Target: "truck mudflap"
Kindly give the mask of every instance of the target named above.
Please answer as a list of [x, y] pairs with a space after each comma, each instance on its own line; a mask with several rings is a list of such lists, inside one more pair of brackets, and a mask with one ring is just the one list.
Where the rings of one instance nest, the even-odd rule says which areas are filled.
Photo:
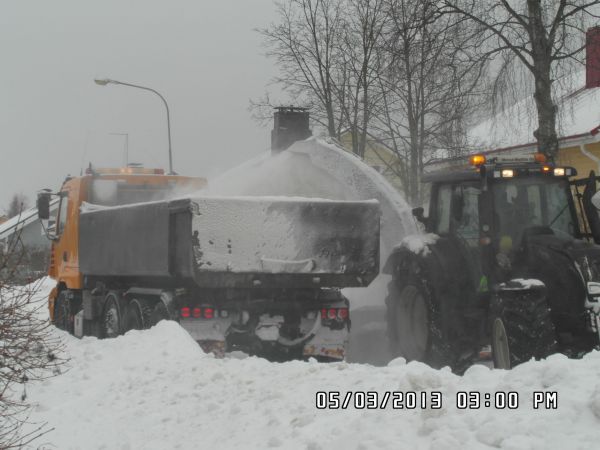
[[348, 314], [348, 305], [346, 300], [334, 303], [322, 304], [317, 308], [305, 311], [300, 320], [292, 323], [281, 314], [262, 313], [251, 316], [248, 312], [242, 311], [231, 314], [224, 309], [218, 310], [208, 307], [181, 308], [179, 323], [199, 344], [205, 352], [221, 357], [228, 351], [239, 350], [259, 356], [288, 355], [292, 358], [318, 357], [330, 360], [343, 360], [345, 356], [345, 349], [348, 341], [350, 322]]
[[326, 327], [322, 327], [319, 333], [314, 336], [304, 347], [303, 354], [306, 357], [322, 357], [331, 359], [342, 360], [345, 358], [345, 351], [349, 335], [347, 326], [342, 329], [336, 330]]

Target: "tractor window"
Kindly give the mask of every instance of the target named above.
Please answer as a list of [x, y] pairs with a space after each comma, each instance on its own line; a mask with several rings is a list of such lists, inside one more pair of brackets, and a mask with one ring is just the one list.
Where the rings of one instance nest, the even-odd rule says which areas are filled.
[[529, 177], [521, 179], [513, 179], [498, 183], [494, 187], [494, 194], [496, 222], [496, 230], [501, 235], [509, 236], [514, 243], [520, 241], [523, 230], [537, 226], [539, 230], [545, 229], [556, 234], [566, 234], [573, 235], [575, 228], [569, 206], [568, 189], [564, 182], [560, 180], [550, 180], [540, 177]]
[[435, 221], [434, 232], [438, 234], [448, 234], [450, 230], [450, 217], [451, 211], [452, 189], [451, 185], [441, 185], [438, 189], [436, 201], [435, 216]]
[[454, 233], [462, 238], [471, 246], [478, 246], [479, 242], [479, 198], [481, 191], [477, 186], [460, 185], [455, 187], [454, 192], [454, 201], [453, 210], [457, 212], [453, 216], [453, 228]]

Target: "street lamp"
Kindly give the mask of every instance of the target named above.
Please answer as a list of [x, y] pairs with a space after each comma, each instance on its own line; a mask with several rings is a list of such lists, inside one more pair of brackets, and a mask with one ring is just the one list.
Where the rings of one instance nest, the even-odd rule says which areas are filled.
[[169, 108], [167, 103], [165, 99], [160, 93], [153, 89], [146, 87], [129, 83], [119, 81], [110, 79], [96, 79], [94, 80], [97, 85], [104, 86], [111, 84], [122, 85], [140, 89], [152, 92], [160, 97], [164, 104], [166, 108], [167, 116], [168, 138], [169, 162], [169, 175], [174, 175], [175, 173], [172, 166], [172, 153], [171, 140], [170, 121], [170, 117]]
[[129, 134], [127, 133], [109, 133], [110, 135], [119, 136], [124, 136], [125, 138], [124, 157], [125, 163], [125, 167], [128, 167], [129, 163], [128, 154], [128, 144], [129, 138], [128, 140]]

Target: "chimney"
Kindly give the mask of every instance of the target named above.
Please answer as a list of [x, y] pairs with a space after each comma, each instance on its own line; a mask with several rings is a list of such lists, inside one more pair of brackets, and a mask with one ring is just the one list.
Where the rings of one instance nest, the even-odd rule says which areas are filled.
[[586, 34], [586, 88], [593, 88], [600, 87], [600, 27], [589, 28]]
[[271, 133], [271, 149], [273, 154], [279, 153], [285, 150], [297, 141], [306, 139], [312, 135], [309, 126], [309, 112], [304, 108], [289, 106], [291, 107], [277, 107], [274, 116], [274, 127]]

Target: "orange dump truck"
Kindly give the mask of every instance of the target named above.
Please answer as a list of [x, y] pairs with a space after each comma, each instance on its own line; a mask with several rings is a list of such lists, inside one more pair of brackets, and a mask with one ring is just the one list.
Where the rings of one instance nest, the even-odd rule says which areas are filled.
[[276, 197], [249, 197], [223, 198], [200, 195], [196, 192], [207, 184], [204, 179], [162, 174], [160, 170], [127, 167], [122, 169], [88, 170], [84, 176], [67, 178], [58, 192], [44, 191], [37, 196], [40, 219], [49, 219], [48, 205], [52, 196], [60, 196], [60, 206], [53, 226], [46, 231], [53, 244], [49, 274], [57, 283], [49, 298], [50, 317], [57, 326], [79, 336], [113, 337], [132, 329], [147, 328], [164, 319], [178, 321], [205, 350], [220, 353], [236, 349], [274, 359], [292, 359], [312, 356], [326, 360], [343, 360], [350, 323], [348, 303], [339, 288], [367, 286], [379, 272], [379, 204], [375, 201], [350, 202]]

